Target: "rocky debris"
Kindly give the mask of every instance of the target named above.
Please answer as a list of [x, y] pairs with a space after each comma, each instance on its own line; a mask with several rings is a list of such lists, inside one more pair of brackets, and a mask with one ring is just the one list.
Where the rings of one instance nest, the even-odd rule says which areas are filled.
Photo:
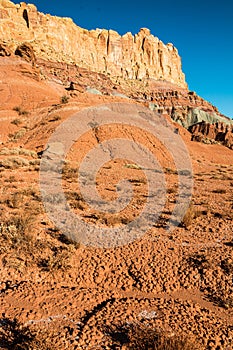
[[189, 127], [189, 130], [192, 134], [192, 140], [207, 143], [219, 142], [233, 150], [233, 123], [232, 125], [228, 125], [224, 123], [218, 122], [211, 124], [205, 121], [201, 121], [201, 122], [195, 124]]
[[188, 88], [181, 67], [181, 60], [176, 48], [170, 43], [166, 45], [156, 37], [153, 36], [148, 29], [144, 28], [140, 29], [139, 33], [135, 35], [128, 33], [122, 36], [112, 30], [97, 29], [89, 31], [79, 27], [69, 18], [61, 18], [49, 15], [45, 15], [37, 11], [34, 5], [23, 3], [16, 5], [8, 1], [0, 1], [0, 9], [4, 15], [1, 16], [0, 38], [10, 43], [14, 43], [15, 47], [23, 43], [29, 42], [33, 45], [36, 55], [36, 57], [58, 62], [75, 63], [81, 67], [86, 68], [92, 71], [108, 74], [114, 77], [137, 80], [150, 78], [161, 81], [165, 80], [176, 84], [184, 88]]
[[115, 85], [108, 76], [102, 73], [92, 72], [84, 68], [81, 68], [76, 65], [72, 64], [68, 64], [60, 62], [54, 62], [37, 59], [37, 66], [40, 67], [40, 71], [45, 80], [46, 79], [51, 80], [64, 86], [65, 88], [70, 94], [89, 92], [94, 94], [93, 91], [98, 91], [98, 94], [106, 95], [110, 95], [116, 93], [123, 94], [123, 91], [120, 85], [116, 87]]
[[34, 52], [33, 48], [30, 44], [26, 43], [23, 43], [16, 48], [15, 53], [16, 56], [19, 56], [28, 62], [30, 62], [34, 65], [36, 61], [35, 53]]

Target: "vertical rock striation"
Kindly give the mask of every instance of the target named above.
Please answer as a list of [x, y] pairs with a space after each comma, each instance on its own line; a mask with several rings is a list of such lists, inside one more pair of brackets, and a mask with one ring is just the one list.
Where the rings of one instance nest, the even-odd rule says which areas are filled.
[[25, 3], [15, 4], [7, 0], [0, 0], [0, 41], [8, 45], [14, 50], [20, 45], [24, 43], [28, 43], [32, 46], [37, 57], [58, 62], [74, 63], [83, 68], [110, 75], [110, 77], [137, 80], [149, 78], [151, 79], [168, 81], [186, 89], [187, 86], [181, 66], [181, 60], [177, 50], [172, 44], [165, 44], [156, 37], [153, 36], [148, 29], [144, 28], [140, 29], [139, 33], [135, 35], [128, 33], [122, 36], [112, 30], [97, 29], [89, 31], [81, 28], [74, 23], [70, 18], [61, 18], [40, 13], [34, 5]]

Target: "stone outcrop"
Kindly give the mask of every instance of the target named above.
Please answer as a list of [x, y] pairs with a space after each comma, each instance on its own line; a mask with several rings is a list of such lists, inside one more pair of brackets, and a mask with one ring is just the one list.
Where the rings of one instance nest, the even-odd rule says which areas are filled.
[[81, 67], [97, 72], [108, 74], [113, 78], [120, 78], [132, 80], [151, 79], [170, 82], [186, 89], [185, 77], [181, 68], [181, 60], [175, 47], [171, 44], [166, 45], [156, 37], [153, 36], [148, 29], [142, 28], [136, 36], [128, 33], [122, 36], [112, 30], [106, 30], [98, 29], [89, 31], [79, 27], [69, 18], [61, 18], [40, 13], [34, 5], [22, 3], [16, 5], [7, 0], [0, 0], [0, 40], [10, 46], [14, 52], [17, 47], [23, 43], [28, 43], [33, 47], [36, 57], [52, 61], [59, 62], [74, 63]]
[[157, 38], [152, 35], [148, 29], [142, 28], [136, 36], [128, 33], [122, 36], [112, 30], [97, 29], [89, 31], [79, 27], [69, 18], [61, 18], [40, 13], [34, 5], [25, 3], [15, 4], [7, 0], [0, 0], [0, 56], [12, 56], [17, 55], [27, 61], [32, 63], [35, 75], [39, 79], [48, 79], [64, 86], [71, 97], [84, 92], [102, 95], [109, 95], [132, 99], [142, 103], [158, 113], [167, 115], [191, 132], [193, 140], [209, 143], [219, 142], [232, 149], [233, 145], [232, 137], [233, 121], [219, 113], [218, 109], [203, 99], [194, 92], [188, 90], [184, 75], [181, 68], [181, 60], [175, 47], [171, 44], [165, 45]]
[[36, 60], [36, 58], [33, 49], [31, 45], [26, 43], [23, 43], [17, 47], [15, 51], [15, 55], [19, 56], [23, 58], [28, 62], [32, 62], [33, 66], [35, 64]]
[[189, 130], [192, 134], [192, 140], [206, 143], [210, 143], [217, 142], [222, 144], [230, 148], [231, 149], [233, 149], [233, 124], [229, 125], [225, 124], [226, 123], [217, 122], [213, 124], [208, 123], [204, 121], [202, 121], [198, 123], [189, 127]]
[[233, 121], [230, 119], [226, 117], [220, 115], [213, 110], [207, 111], [204, 110], [196, 107], [194, 108], [189, 107], [191, 106], [184, 106], [181, 108], [183, 109], [174, 107], [171, 114], [172, 119], [177, 122], [184, 127], [188, 129], [190, 126], [195, 125], [201, 122], [203, 122], [209, 125], [211, 124], [220, 123], [224, 123], [224, 125], [228, 125], [232, 124], [233, 126]]

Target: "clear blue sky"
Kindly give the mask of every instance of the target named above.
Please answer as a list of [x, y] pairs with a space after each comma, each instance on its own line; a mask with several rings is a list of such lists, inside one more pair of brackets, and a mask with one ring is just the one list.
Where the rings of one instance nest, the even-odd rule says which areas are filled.
[[33, 0], [29, 2], [36, 4], [39, 11], [65, 17], [72, 17], [76, 24], [87, 29], [103, 28], [116, 30], [121, 34], [128, 32], [137, 33], [142, 26], [150, 29], [152, 34], [158, 37], [165, 43], [171, 42], [177, 47], [182, 59], [183, 68], [190, 90], [194, 90], [200, 95], [218, 107], [221, 112], [229, 117], [233, 117], [233, 0], [198, 0], [190, 2], [186, 0], [122, 0], [112, 1], [77, 0], [55, 1]]

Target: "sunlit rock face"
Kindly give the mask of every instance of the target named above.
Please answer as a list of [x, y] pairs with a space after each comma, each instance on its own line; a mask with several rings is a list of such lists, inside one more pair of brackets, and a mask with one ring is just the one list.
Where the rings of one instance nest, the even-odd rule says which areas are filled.
[[142, 28], [136, 36], [128, 33], [122, 36], [112, 30], [97, 29], [89, 31], [79, 27], [69, 18], [62, 18], [38, 12], [36, 7], [31, 4], [26, 5], [25, 3], [15, 4], [7, 0], [0, 0], [0, 40], [10, 46], [14, 51], [21, 43], [30, 43], [37, 57], [53, 61], [73, 63], [90, 70], [107, 74], [112, 77], [136, 80], [147, 78], [174, 83], [181, 87], [187, 87], [181, 65], [181, 60], [177, 50], [172, 44], [165, 44], [156, 37], [153, 36], [148, 29]]

